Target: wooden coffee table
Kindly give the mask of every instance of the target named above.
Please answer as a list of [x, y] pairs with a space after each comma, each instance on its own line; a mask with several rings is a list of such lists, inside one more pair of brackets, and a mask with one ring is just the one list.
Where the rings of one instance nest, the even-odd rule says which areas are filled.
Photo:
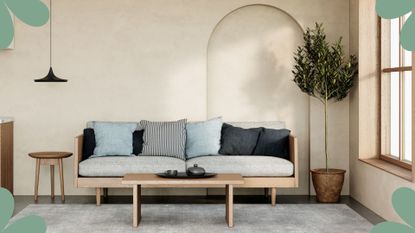
[[175, 187], [179, 188], [214, 187], [222, 186], [226, 187], [226, 220], [229, 227], [233, 227], [233, 185], [239, 185], [244, 184], [244, 178], [239, 174], [219, 174], [215, 177], [199, 179], [176, 179], [162, 178], [154, 174], [146, 174], [128, 174], [124, 176], [122, 180], [122, 184], [127, 185], [131, 185], [133, 189], [133, 226], [137, 228], [141, 219], [141, 186], [145, 185], [148, 187]]

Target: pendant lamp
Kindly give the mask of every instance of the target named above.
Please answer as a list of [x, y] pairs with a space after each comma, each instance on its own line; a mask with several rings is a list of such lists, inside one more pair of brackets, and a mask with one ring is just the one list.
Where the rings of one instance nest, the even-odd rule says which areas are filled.
[[50, 27], [50, 68], [48, 73], [44, 78], [33, 80], [36, 82], [67, 82], [67, 80], [63, 79], [61, 79], [54, 74], [52, 66], [52, 0], [50, 0], [50, 10], [49, 8], [50, 14], [50, 23], [49, 21]]

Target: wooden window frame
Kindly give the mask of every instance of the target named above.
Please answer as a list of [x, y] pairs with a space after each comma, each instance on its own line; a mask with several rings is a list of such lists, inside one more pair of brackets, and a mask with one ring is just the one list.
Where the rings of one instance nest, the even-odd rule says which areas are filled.
[[[386, 162], [400, 167], [413, 172], [415, 153], [415, 79], [415, 52], [412, 52], [412, 66], [404, 66], [404, 52], [403, 47], [399, 45], [400, 50], [399, 55], [399, 67], [382, 68], [382, 52], [381, 52], [383, 48], [382, 43], [382, 20], [379, 16], [378, 21], [378, 30], [379, 62], [380, 66], [379, 79], [379, 86], [382, 90], [382, 75], [386, 73], [394, 73], [399, 72], [400, 99], [399, 102], [400, 107], [399, 114], [400, 123], [399, 124], [399, 132], [400, 136], [399, 141], [399, 159], [394, 156], [382, 154], [382, 150], [380, 150], [381, 154], [379, 157], [379, 159]], [[405, 132], [405, 128], [402, 121], [403, 115], [402, 117], [404, 101], [403, 97], [404, 93], [403, 91], [404, 72], [412, 71], [412, 136], [412, 161], [405, 161], [403, 157], [403, 149], [404, 147], [403, 136]], [[400, 31], [403, 25], [403, 17], [399, 17]], [[381, 106], [379, 110], [380, 119], [382, 119]], [[383, 94], [379, 90], [379, 99], [382, 100], [381, 95]], [[379, 124], [381, 128], [381, 124], [382, 120], [380, 120]], [[381, 145], [382, 141], [378, 144]]]

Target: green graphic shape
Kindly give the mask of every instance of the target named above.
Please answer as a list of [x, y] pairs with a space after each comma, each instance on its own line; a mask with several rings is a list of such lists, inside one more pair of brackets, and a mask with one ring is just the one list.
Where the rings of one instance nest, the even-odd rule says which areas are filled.
[[46, 233], [46, 226], [45, 222], [41, 217], [32, 215], [24, 217], [8, 225], [9, 220], [12, 216], [14, 209], [14, 199], [11, 193], [7, 190], [3, 188], [0, 188], [0, 233], [21, 233], [25, 232], [38, 233]]
[[38, 0], [0, 0], [0, 48], [7, 48], [13, 40], [14, 34], [14, 29], [13, 24], [12, 17], [10, 13], [12, 13], [19, 19], [23, 22], [31, 26], [41, 26], [48, 22], [49, 18], [49, 9], [42, 1]]
[[407, 225], [394, 222], [389, 222], [389, 221], [378, 224], [372, 228], [371, 233], [415, 233], [415, 191], [409, 188], [400, 188], [393, 193], [392, 199], [392, 203], [395, 211], [401, 218], [401, 219], [405, 221]]
[[385, 19], [392, 19], [400, 17], [412, 11], [415, 7], [415, 1], [413, 0], [377, 0], [376, 5], [376, 10], [379, 16]]
[[415, 17], [413, 13], [412, 13], [415, 8], [415, 0], [377, 0], [376, 4], [376, 8], [377, 14], [381, 17], [385, 19], [392, 19], [400, 17], [405, 15], [411, 12], [411, 16], [407, 20], [404, 25], [401, 31], [400, 38], [400, 42], [403, 48], [409, 51], [415, 51]]

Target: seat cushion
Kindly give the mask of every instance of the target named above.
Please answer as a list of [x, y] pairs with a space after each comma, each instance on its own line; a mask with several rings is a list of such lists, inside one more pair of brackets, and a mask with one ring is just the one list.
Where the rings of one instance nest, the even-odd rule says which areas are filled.
[[135, 156], [129, 157], [114, 156], [110, 157], [98, 157], [92, 158], [82, 161], [79, 165], [79, 175], [83, 176], [104, 177], [121, 177], [128, 173], [158, 173], [163, 172], [167, 170], [177, 170], [181, 172], [185, 171], [185, 162], [180, 159], [170, 157], [154, 156]]
[[276, 157], [266, 156], [230, 156], [217, 155], [213, 156], [207, 156], [194, 158], [187, 161], [185, 166], [189, 167], [197, 163], [199, 167], [203, 167], [207, 172], [222, 173], [238, 173], [245, 177], [270, 176], [274, 176], [283, 177], [292, 176], [294, 170], [293, 165], [290, 161]]

